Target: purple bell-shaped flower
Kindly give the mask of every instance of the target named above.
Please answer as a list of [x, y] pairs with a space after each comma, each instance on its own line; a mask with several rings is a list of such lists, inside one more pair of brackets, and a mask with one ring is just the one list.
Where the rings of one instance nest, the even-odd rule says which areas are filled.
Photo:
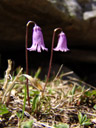
[[37, 49], [37, 52], [41, 52], [41, 49], [44, 50], [48, 51], [47, 47], [46, 49], [45, 46], [42, 32], [40, 27], [35, 24], [34, 28], [33, 29], [32, 41], [32, 45], [29, 49], [28, 47], [27, 50], [32, 51], [36, 51]]
[[61, 32], [59, 35], [58, 43], [56, 47], [57, 48], [55, 48], [52, 50], [57, 51], [66, 52], [70, 50], [67, 48], [67, 41], [66, 36], [64, 32]]

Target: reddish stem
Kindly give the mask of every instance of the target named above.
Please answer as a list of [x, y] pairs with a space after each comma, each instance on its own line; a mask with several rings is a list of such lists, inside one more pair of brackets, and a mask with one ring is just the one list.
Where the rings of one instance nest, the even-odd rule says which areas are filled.
[[[28, 29], [30, 24], [33, 23], [31, 24], [35, 23], [34, 24], [36, 23], [33, 21], [28, 21], [28, 23], [26, 25], [26, 47], [25, 45], [26, 50], [25, 48], [26, 54], [25, 52], [26, 56], [26, 73], [27, 75], [29, 71], [28, 70], [28, 49], [27, 51], [28, 45]], [[30, 101], [29, 92], [28, 79], [26, 80], [27, 92], [28, 104], [30, 108]]]
[[46, 82], [43, 90], [43, 94], [45, 92], [45, 88], [48, 82], [51, 70], [52, 62], [53, 54], [53, 50], [54, 44], [55, 34], [57, 30], [63, 30], [61, 28], [57, 28], [55, 29], [54, 30], [52, 40], [51, 52], [50, 59], [48, 72]]

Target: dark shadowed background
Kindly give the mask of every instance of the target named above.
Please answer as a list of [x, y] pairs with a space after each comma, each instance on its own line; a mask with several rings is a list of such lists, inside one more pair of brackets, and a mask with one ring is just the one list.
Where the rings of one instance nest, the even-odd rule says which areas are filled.
[[[0, 76], [3, 77], [3, 74], [7, 67], [7, 59], [12, 59], [13, 61], [13, 65], [14, 69], [19, 66], [23, 66], [25, 70], [25, 42], [26, 24], [29, 20], [33, 20], [42, 28], [43, 36], [44, 34], [45, 45], [49, 48], [49, 52], [35, 53], [37, 52], [28, 52], [29, 56], [29, 63], [30, 71], [33, 70], [37, 70], [40, 65], [42, 68], [42, 70], [46, 70], [46, 74], [47, 73], [49, 62], [50, 53], [53, 30], [57, 27], [62, 27], [67, 37], [68, 43], [68, 47], [71, 51], [66, 53], [54, 52], [52, 69], [57, 64], [59, 68], [62, 63], [63, 63], [65, 67], [69, 68], [69, 70], [74, 70], [75, 73], [84, 80], [91, 84], [96, 85], [96, 1], [94, 0], [67, 0], [69, 1], [63, 0], [14, 0], [16, 1], [10, 0], [4, 0], [0, 1]], [[30, 25], [29, 32], [28, 46], [30, 47], [31, 45], [32, 25]], [[57, 37], [55, 40], [55, 47], [57, 42], [57, 41]], [[56, 66], [56, 68], [54, 70], [58, 68]]]

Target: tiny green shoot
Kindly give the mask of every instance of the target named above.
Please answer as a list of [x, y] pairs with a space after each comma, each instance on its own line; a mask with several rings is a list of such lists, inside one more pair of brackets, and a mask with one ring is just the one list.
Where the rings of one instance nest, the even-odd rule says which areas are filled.
[[37, 71], [38, 72], [36, 72], [34, 77], [37, 78], [38, 78], [39, 75], [41, 71], [41, 70], [40, 66]]
[[3, 115], [9, 113], [9, 112], [5, 104], [1, 104], [0, 102], [0, 115]]
[[32, 108], [33, 112], [36, 111], [38, 102], [39, 102], [39, 95], [37, 93], [33, 100]]
[[87, 126], [92, 124], [88, 118], [87, 120], [87, 115], [85, 115], [83, 116], [81, 112], [79, 112], [78, 117], [78, 118], [80, 125]]

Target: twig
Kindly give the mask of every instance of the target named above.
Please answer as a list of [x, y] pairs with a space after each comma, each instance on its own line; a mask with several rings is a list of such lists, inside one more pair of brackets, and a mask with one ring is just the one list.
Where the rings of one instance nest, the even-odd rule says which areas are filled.
[[4, 84], [3, 87], [4, 91], [7, 87], [8, 81], [10, 74], [10, 73], [12, 66], [12, 61], [10, 60], [8, 60], [8, 67], [6, 71]]
[[79, 79], [68, 76], [69, 79], [75, 81], [79, 82], [86, 85], [91, 88], [94, 89], [96, 89], [96, 87], [93, 86], [84, 82], [85, 81], [79, 80]]
[[94, 114], [86, 112], [82, 112], [82, 113], [87, 115], [94, 116], [96, 117], [96, 114]]
[[59, 69], [53, 81], [57, 78], [63, 66], [63, 64], [62, 64]]
[[[15, 83], [19, 77], [23, 69], [22, 67], [17, 75], [15, 78], [12, 82], [10, 82], [10, 84], [8, 86], [4, 94], [2, 99], [2, 102], [7, 101], [5, 100], [6, 95], [8, 94], [8, 97], [7, 98], [10, 96], [10, 93], [15, 84]], [[9, 93], [9, 94], [8, 94]]]
[[64, 76], [69, 75], [75, 73], [73, 71], [69, 71], [71, 72], [64, 73], [60, 75], [60, 78]]

